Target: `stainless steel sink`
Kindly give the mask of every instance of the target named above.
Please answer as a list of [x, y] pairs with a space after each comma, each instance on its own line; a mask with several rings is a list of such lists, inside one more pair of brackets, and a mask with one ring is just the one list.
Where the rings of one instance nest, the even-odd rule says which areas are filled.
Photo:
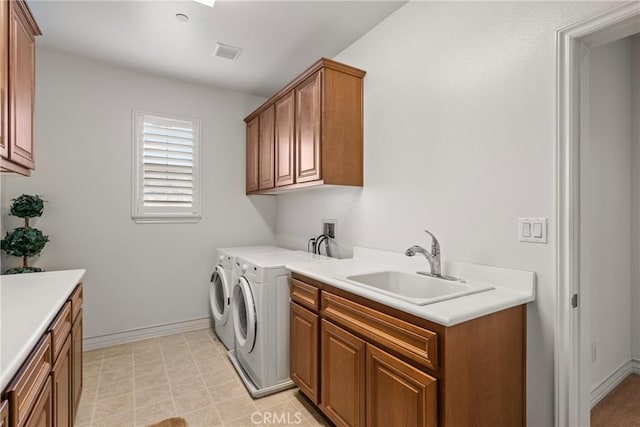
[[453, 281], [416, 274], [393, 271], [383, 271], [373, 273], [349, 276], [339, 279], [358, 284], [384, 294], [418, 305], [426, 305], [493, 289], [495, 288], [489, 284], [471, 282]]

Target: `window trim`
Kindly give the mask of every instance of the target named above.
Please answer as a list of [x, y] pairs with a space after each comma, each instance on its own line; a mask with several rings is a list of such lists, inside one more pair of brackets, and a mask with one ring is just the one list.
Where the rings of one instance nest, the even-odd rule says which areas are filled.
[[[134, 109], [132, 113], [132, 165], [131, 176], [132, 188], [131, 217], [137, 223], [195, 223], [201, 221], [201, 151], [200, 147], [201, 137], [201, 120], [193, 118], [168, 114], [163, 114]], [[177, 208], [157, 208], [149, 210], [141, 209], [141, 197], [144, 193], [144, 182], [142, 162], [144, 147], [142, 133], [145, 116], [166, 120], [188, 121], [192, 123], [193, 129], [193, 206], [189, 209], [182, 208], [182, 212], [174, 210]]]

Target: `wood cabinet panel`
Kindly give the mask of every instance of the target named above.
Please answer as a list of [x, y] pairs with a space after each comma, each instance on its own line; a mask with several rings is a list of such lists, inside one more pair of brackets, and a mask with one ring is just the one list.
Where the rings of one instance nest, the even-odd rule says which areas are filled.
[[275, 174], [274, 167], [274, 156], [275, 152], [274, 143], [275, 133], [274, 135], [275, 117], [275, 108], [272, 106], [262, 113], [259, 117], [259, 179], [259, 189], [262, 190], [273, 188], [275, 184], [274, 178]]
[[82, 393], [83, 385], [83, 320], [82, 309], [73, 324], [71, 332], [71, 375], [72, 387], [71, 392], [72, 414], [72, 420], [75, 420]]
[[9, 157], [12, 162], [30, 169], [34, 168], [33, 153], [33, 114], [35, 102], [35, 34], [31, 24], [32, 19], [23, 1], [10, 1], [9, 32], [9, 108], [11, 141], [9, 147]]
[[255, 117], [254, 119], [247, 123], [246, 158], [246, 189], [247, 193], [259, 190], [259, 117]]
[[8, 401], [4, 401], [0, 402], [0, 427], [8, 427], [9, 425], [9, 416], [8, 405]]
[[72, 414], [71, 397], [72, 393], [71, 338], [68, 334], [65, 342], [58, 358], [54, 365], [52, 375], [53, 420], [56, 427], [73, 427]]
[[321, 406], [327, 416], [338, 426], [365, 426], [365, 349], [366, 343], [357, 337], [323, 319], [321, 323]]
[[80, 282], [73, 292], [70, 298], [71, 303], [72, 317], [72, 322], [75, 322], [82, 308], [83, 304], [83, 284]]
[[435, 427], [437, 423], [437, 400], [436, 379], [410, 365], [371, 345], [367, 345], [366, 357], [367, 375], [366, 403], [367, 407], [367, 425], [371, 427], [403, 426], [408, 427]]
[[24, 427], [53, 427], [52, 396], [52, 382], [50, 377], [48, 376], [45, 385], [41, 390], [32, 412], [25, 424]]
[[9, 5], [9, 1], [0, 1], [0, 156], [7, 159], [9, 155], [8, 146], [8, 122], [9, 118], [8, 113], [8, 54], [9, 32], [8, 23]]
[[308, 308], [315, 312], [319, 311], [320, 305], [319, 291], [317, 288], [294, 279], [290, 279], [290, 289], [291, 299], [299, 304]]
[[276, 151], [275, 158], [275, 185], [280, 186], [294, 184], [295, 178], [295, 91], [291, 91], [281, 99], [275, 103], [275, 147]]
[[6, 392], [10, 407], [10, 425], [20, 427], [24, 425], [26, 420], [39, 397], [39, 393], [43, 386], [48, 380], [51, 369], [51, 344], [50, 335], [46, 333], [21, 369], [7, 389]]
[[445, 384], [441, 397], [444, 403], [441, 416], [445, 424], [451, 426], [472, 424], [499, 427], [526, 426], [526, 306], [521, 305], [494, 313], [472, 321], [465, 322], [446, 329], [446, 348], [444, 363], [446, 367]]
[[292, 380], [299, 386], [301, 391], [312, 401], [317, 404], [318, 400], [319, 383], [318, 378], [318, 360], [319, 316], [300, 306], [291, 302], [290, 313], [290, 371]]
[[66, 341], [71, 330], [72, 320], [71, 303], [67, 301], [52, 323], [49, 329], [51, 334], [52, 346], [52, 362], [55, 363]]
[[322, 168], [322, 178], [325, 184], [336, 184], [358, 186], [363, 186], [364, 135], [363, 126], [364, 118], [363, 95], [363, 80], [359, 77], [333, 69], [326, 69], [323, 82], [322, 113], [322, 159], [332, 159], [332, 161], [323, 161]]
[[320, 70], [298, 86], [295, 91], [295, 106], [296, 112], [295, 125], [296, 147], [296, 182], [300, 183], [321, 179], [321, 136], [320, 132], [321, 118], [321, 95], [323, 70]]
[[428, 330], [335, 295], [323, 291], [321, 298], [322, 314], [327, 317], [362, 335], [371, 341], [393, 350], [431, 369], [437, 369], [437, 333]]

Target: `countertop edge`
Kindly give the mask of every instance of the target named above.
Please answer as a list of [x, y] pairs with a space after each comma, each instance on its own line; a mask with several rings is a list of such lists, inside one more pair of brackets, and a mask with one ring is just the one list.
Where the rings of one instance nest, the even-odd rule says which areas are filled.
[[[429, 321], [448, 327], [454, 326], [477, 318], [531, 302], [535, 300], [534, 295], [529, 293], [512, 289], [496, 286], [495, 289], [484, 293], [492, 292], [496, 297], [493, 303], [484, 303], [480, 309], [468, 310], [464, 313], [448, 316], [428, 311], [434, 307], [442, 307], [454, 300], [444, 301], [425, 306], [414, 305], [353, 284], [348, 283], [335, 278], [326, 276], [293, 264], [289, 264], [285, 267], [290, 271], [354, 294]], [[457, 300], [464, 298], [477, 298], [479, 293], [458, 298]]]
[[[70, 270], [63, 271], [70, 276], [64, 280], [69, 283], [67, 290], [63, 292], [52, 304], [51, 308], [39, 323], [38, 328], [35, 329], [16, 355], [6, 366], [3, 372], [0, 372], [0, 392], [4, 391], [7, 386], [10, 385], [14, 378], [37, 344], [61, 308], [68, 299], [76, 287], [82, 280], [86, 272], [84, 269]], [[45, 273], [32, 273], [35, 274], [47, 274]]]

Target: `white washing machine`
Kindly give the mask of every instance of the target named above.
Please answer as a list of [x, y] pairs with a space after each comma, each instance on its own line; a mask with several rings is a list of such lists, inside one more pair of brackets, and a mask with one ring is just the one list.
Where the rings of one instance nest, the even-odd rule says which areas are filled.
[[234, 324], [235, 350], [229, 351], [229, 357], [251, 395], [256, 399], [295, 386], [290, 378], [289, 363], [289, 279], [290, 273], [283, 265], [295, 261], [313, 261], [327, 258], [303, 252], [290, 252], [246, 256], [238, 258], [235, 267], [236, 276], [232, 300], [232, 312]]
[[239, 247], [221, 248], [216, 251], [217, 264], [211, 277], [210, 296], [210, 304], [215, 326], [215, 332], [227, 349], [234, 349], [234, 342], [233, 319], [231, 315], [232, 289], [234, 282], [234, 264], [238, 256], [246, 256], [252, 254], [286, 252], [293, 252], [286, 249], [274, 246], [247, 246], [245, 247]]

